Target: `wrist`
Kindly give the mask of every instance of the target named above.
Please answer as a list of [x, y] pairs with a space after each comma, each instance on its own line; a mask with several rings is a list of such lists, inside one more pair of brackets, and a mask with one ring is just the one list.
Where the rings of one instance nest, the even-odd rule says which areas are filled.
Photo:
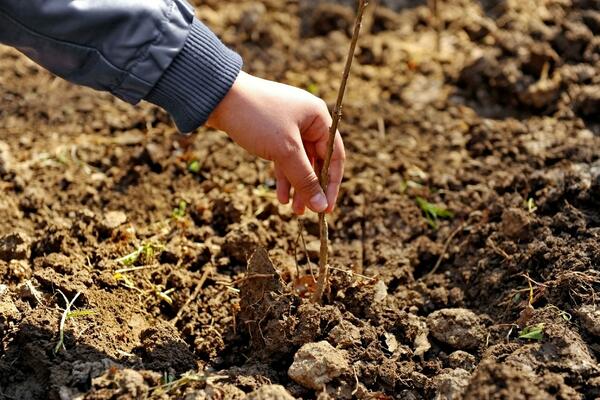
[[252, 76], [242, 71], [240, 71], [227, 93], [209, 115], [206, 124], [208, 126], [220, 130], [227, 131], [227, 119], [233, 117], [243, 111], [243, 102], [246, 83]]
[[239, 55], [229, 49], [205, 26], [195, 18], [183, 48], [175, 58], [150, 93], [146, 96], [146, 100], [163, 108], [169, 113], [175, 122], [180, 132], [188, 133], [193, 131], [205, 123], [211, 113], [228, 93], [241, 69], [242, 61]]

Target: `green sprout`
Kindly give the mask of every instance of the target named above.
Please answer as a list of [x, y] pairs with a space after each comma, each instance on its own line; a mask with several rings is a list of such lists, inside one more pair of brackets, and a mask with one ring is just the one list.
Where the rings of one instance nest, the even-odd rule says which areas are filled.
[[429, 225], [434, 229], [438, 229], [438, 224], [439, 218], [453, 218], [455, 213], [445, 208], [437, 206], [429, 202], [421, 197], [417, 197], [416, 202], [417, 204], [425, 214], [425, 217]]
[[543, 335], [544, 323], [541, 323], [525, 327], [523, 330], [519, 331], [519, 339], [541, 340], [543, 339]]
[[121, 264], [125, 266], [130, 266], [141, 260], [147, 263], [154, 259], [156, 252], [162, 250], [162, 246], [152, 243], [145, 243], [132, 252], [124, 256], [117, 259], [116, 261]]
[[529, 198], [526, 202], [526, 206], [529, 213], [533, 213], [536, 211], [538, 207], [537, 207], [533, 198]]
[[178, 204], [178, 207], [173, 209], [172, 216], [173, 219], [177, 220], [182, 218], [185, 217], [186, 213], [187, 203], [185, 200], [180, 200]]
[[154, 285], [153, 291], [155, 296], [164, 301], [170, 305], [174, 304], [173, 303], [173, 299], [170, 296], [170, 294], [176, 291], [176, 288], [173, 288], [166, 290], [163, 291], [161, 285]]
[[189, 172], [196, 174], [200, 172], [201, 168], [201, 165], [199, 161], [198, 160], [194, 160], [189, 163], [187, 168]]

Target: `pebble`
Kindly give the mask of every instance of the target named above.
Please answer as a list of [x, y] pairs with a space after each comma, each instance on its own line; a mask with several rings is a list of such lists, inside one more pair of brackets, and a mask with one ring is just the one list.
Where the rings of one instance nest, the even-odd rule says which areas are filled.
[[517, 208], [509, 208], [503, 212], [501, 224], [500, 228], [507, 237], [513, 239], [522, 239], [528, 236], [531, 218], [529, 214], [526, 210]]
[[108, 211], [104, 216], [104, 217], [100, 223], [100, 229], [107, 231], [111, 231], [115, 229], [124, 224], [127, 220], [127, 216], [124, 212], [118, 211]]
[[294, 361], [288, 370], [288, 376], [297, 383], [309, 389], [320, 390], [328, 383], [337, 377], [350, 370], [350, 367], [346, 352], [335, 348], [326, 341], [322, 341], [314, 343], [308, 343], [302, 346], [297, 352], [294, 357]]

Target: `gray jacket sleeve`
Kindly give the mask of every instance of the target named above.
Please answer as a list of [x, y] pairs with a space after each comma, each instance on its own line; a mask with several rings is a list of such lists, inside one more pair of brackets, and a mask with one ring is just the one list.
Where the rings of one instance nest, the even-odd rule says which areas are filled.
[[121, 99], [134, 104], [144, 99], [165, 108], [174, 119], [180, 131], [189, 132], [202, 125], [232, 85], [242, 66], [241, 57], [222, 44], [216, 36], [195, 17], [192, 7], [182, 0], [0, 0], [0, 42], [14, 47], [55, 74], [75, 83], [110, 92]]

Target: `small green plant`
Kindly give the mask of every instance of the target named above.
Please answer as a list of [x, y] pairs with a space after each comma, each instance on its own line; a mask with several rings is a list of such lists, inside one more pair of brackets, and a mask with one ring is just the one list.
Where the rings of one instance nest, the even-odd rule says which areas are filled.
[[537, 324], [525, 327], [523, 330], [519, 331], [519, 339], [539, 340], [538, 341], [543, 339], [544, 322]]
[[164, 301], [170, 305], [174, 304], [173, 303], [173, 299], [170, 296], [170, 294], [176, 291], [176, 288], [172, 288], [163, 291], [161, 285], [155, 285], [153, 289], [153, 292], [156, 297]]
[[195, 174], [199, 173], [201, 169], [201, 165], [199, 161], [197, 160], [193, 160], [188, 164], [188, 168], [187, 166], [188, 171]]
[[178, 204], [178, 207], [173, 209], [172, 216], [173, 219], [177, 220], [182, 218], [185, 217], [186, 213], [187, 203], [185, 200], [180, 200]]
[[534, 213], [537, 209], [539, 207], [537, 207], [533, 198], [529, 198], [526, 202], [526, 207], [529, 213]]
[[152, 261], [156, 255], [157, 250], [159, 253], [162, 249], [162, 246], [154, 243], [145, 243], [132, 252], [124, 256], [117, 259], [116, 261], [121, 264], [125, 266], [129, 266], [133, 265], [140, 260], [146, 263], [148, 263]]
[[424, 212], [426, 220], [430, 226], [434, 229], [438, 229], [438, 223], [440, 218], [453, 218], [455, 213], [445, 208], [437, 206], [434, 204], [429, 202], [423, 198], [418, 196], [415, 201], [419, 207]]

